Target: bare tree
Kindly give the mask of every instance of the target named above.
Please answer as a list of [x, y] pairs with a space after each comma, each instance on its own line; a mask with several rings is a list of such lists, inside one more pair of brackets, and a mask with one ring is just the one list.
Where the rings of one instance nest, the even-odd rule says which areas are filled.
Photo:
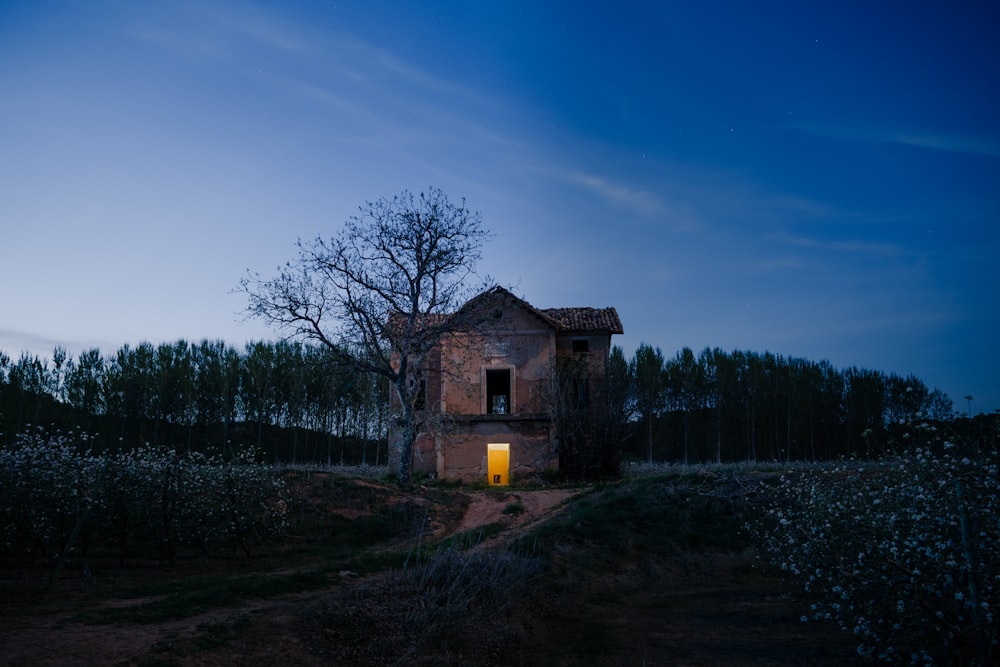
[[432, 188], [415, 196], [406, 190], [392, 198], [365, 203], [333, 238], [297, 242], [298, 258], [279, 269], [278, 277], [266, 280], [251, 272], [240, 284], [249, 299], [247, 312], [291, 336], [317, 341], [359, 372], [371, 373], [389, 380], [399, 403], [399, 482], [411, 483], [413, 447], [420, 427], [418, 406], [428, 353], [441, 338], [459, 325], [449, 314], [457, 310], [470, 293], [466, 286], [489, 234], [482, 226], [480, 213], [466, 209], [464, 199], [456, 205], [439, 189]]

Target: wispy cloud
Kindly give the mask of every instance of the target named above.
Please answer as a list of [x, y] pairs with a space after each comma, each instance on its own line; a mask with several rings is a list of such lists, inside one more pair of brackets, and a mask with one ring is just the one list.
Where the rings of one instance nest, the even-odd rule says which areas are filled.
[[312, 50], [300, 32], [271, 13], [266, 13], [245, 4], [236, 7], [214, 12], [213, 18], [221, 28], [233, 31], [261, 44], [283, 51], [302, 53]]
[[983, 155], [1000, 159], [1000, 142], [988, 137], [973, 137], [957, 135], [939, 134], [926, 134], [922, 135], [910, 134], [896, 134], [887, 139], [892, 142], [940, 151]]
[[[902, 247], [889, 243], [882, 243], [856, 239], [836, 240], [780, 234], [769, 234], [764, 236], [764, 244], [759, 251], [763, 254], [752, 263], [752, 270], [778, 274], [785, 272], [815, 271], [824, 265], [824, 271], [851, 257], [867, 260], [882, 259], [900, 256], [904, 251]], [[822, 254], [823, 259], [817, 258], [817, 252]]]
[[893, 256], [901, 254], [902, 250], [898, 245], [887, 243], [880, 243], [861, 240], [834, 240], [814, 238], [800, 236], [778, 235], [770, 235], [771, 240], [797, 247], [849, 254], [856, 254], [872, 256]]
[[311, 50], [310, 41], [296, 26], [275, 15], [249, 5], [230, 6], [223, 4], [212, 4], [176, 2], [161, 6], [153, 5], [138, 5], [136, 11], [125, 15], [118, 30], [135, 40], [148, 43], [183, 56], [231, 60], [249, 45], [276, 51], [302, 54]]
[[628, 187], [624, 185], [610, 181], [602, 177], [591, 174], [578, 172], [568, 174], [568, 181], [618, 206], [628, 208], [642, 215], [656, 215], [662, 213], [665, 207], [661, 199], [653, 193]]
[[114, 344], [107, 340], [85, 339], [58, 339], [36, 333], [10, 329], [0, 329], [0, 353], [6, 353], [14, 362], [23, 354], [45, 358], [50, 358], [54, 349], [60, 346], [75, 355], [85, 350], [97, 348], [105, 352], [110, 351]]
[[846, 126], [838, 127], [818, 125], [800, 125], [799, 130], [809, 133], [848, 141], [907, 145], [936, 151], [977, 155], [1000, 158], [1000, 141], [996, 137], [934, 132], [910, 132]]

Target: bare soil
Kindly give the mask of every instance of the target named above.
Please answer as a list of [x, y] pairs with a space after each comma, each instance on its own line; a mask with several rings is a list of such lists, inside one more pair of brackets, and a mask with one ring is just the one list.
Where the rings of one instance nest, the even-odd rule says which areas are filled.
[[[816, 667], [855, 664], [854, 643], [831, 627], [800, 622], [805, 603], [791, 592], [790, 584], [774, 574], [755, 568], [746, 554], [690, 555], [604, 573], [573, 572], [567, 554], [550, 554], [554, 565], [551, 581], [541, 584], [540, 594], [513, 608], [498, 624], [506, 628], [501, 636], [484, 626], [482, 642], [469, 638], [467, 650], [421, 657], [418, 664], [519, 665], [746, 665], [752, 667], [807, 664]], [[288, 665], [371, 664], [337, 658], [313, 619], [332, 594], [325, 590], [256, 599], [233, 598], [232, 605], [167, 621], [96, 623], [82, 615], [101, 608], [139, 606], [150, 600], [118, 595], [142, 581], [157, 582], [238, 571], [254, 572], [255, 562], [246, 560], [183, 563], [168, 572], [153, 564], [123, 572], [109, 571], [90, 577], [71, 571], [49, 586], [5, 573], [0, 583], [0, 666], [124, 665]], [[481, 548], [490, 548], [560, 513], [577, 489], [519, 490], [503, 493], [462, 489], [448, 492], [447, 510], [435, 513], [429, 539], [441, 539], [480, 527], [493, 527]], [[347, 571], [332, 573], [331, 590], [363, 584], [363, 578]], [[423, 502], [419, 493], [399, 497], [398, 502]], [[358, 514], [357, 506], [348, 506], [344, 512]], [[416, 664], [409, 659], [384, 664]]]

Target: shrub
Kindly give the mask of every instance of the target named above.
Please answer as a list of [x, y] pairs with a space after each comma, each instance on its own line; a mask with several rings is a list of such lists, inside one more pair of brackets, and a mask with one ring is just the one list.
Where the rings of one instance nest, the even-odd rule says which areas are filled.
[[317, 626], [324, 639], [321, 650], [337, 663], [364, 664], [468, 664], [479, 663], [508, 647], [508, 641], [518, 631], [508, 616], [509, 609], [531, 589], [532, 580], [542, 571], [543, 561], [523, 544], [513, 544], [494, 549], [463, 549], [462, 545], [452, 544], [429, 553], [427, 558], [384, 577], [363, 581], [335, 593], [314, 612], [309, 612], [309, 622]]
[[144, 448], [94, 456], [86, 447], [90, 439], [84, 434], [50, 434], [41, 428], [18, 435], [12, 448], [0, 449], [0, 530], [3, 552], [21, 564], [48, 562], [60, 554], [98, 544], [117, 544], [122, 560], [134, 545], [155, 545], [166, 562], [172, 562], [179, 547], [195, 547], [205, 554], [220, 545], [249, 553], [250, 547], [285, 530], [285, 487], [272, 468], [251, 463], [253, 454], [237, 455], [230, 463], [198, 454], [183, 455], [166, 448]]
[[953, 442], [941, 439], [935, 431], [926, 428], [913, 431], [920, 444], [897, 458], [873, 465], [854, 464], [822, 472], [803, 472], [782, 477], [773, 490], [773, 501], [762, 519], [751, 526], [760, 555], [792, 574], [816, 600], [805, 620], [831, 620], [860, 639], [858, 653], [895, 664], [994, 664], [999, 637], [997, 613], [1000, 609], [1000, 483], [997, 452], [972, 458], [962, 455]]
[[99, 460], [86, 451], [87, 436], [61, 433], [50, 438], [41, 428], [17, 435], [11, 448], [0, 450], [0, 533], [5, 553], [22, 563], [36, 558], [55, 558], [84, 510], [100, 503], [94, 488], [101, 465]]

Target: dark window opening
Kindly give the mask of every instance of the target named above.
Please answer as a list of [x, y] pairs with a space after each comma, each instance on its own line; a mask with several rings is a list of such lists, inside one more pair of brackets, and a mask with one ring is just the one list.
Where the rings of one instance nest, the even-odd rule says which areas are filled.
[[486, 381], [486, 414], [508, 414], [511, 409], [511, 374], [510, 369], [489, 369], [485, 371]]
[[415, 400], [414, 407], [418, 410], [422, 410], [426, 409], [427, 393], [427, 380], [421, 380], [419, 386]]
[[589, 341], [585, 339], [578, 340], [572, 340], [572, 351], [575, 353], [584, 353], [588, 352], [589, 348]]

